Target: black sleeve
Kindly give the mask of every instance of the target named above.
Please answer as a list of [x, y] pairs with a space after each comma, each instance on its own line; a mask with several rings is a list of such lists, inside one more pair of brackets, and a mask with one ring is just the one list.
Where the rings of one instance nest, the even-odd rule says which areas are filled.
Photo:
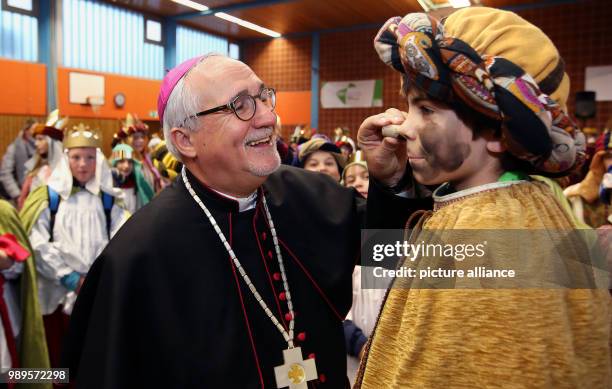
[[81, 288], [70, 319], [69, 330], [70, 337], [66, 336], [63, 341], [61, 360], [61, 366], [69, 368], [71, 381], [75, 380], [78, 369], [82, 351], [81, 346], [84, 342], [89, 323], [93, 305], [85, 303], [94, 301], [100, 277], [100, 273], [103, 267], [103, 258], [98, 258], [93, 264]]
[[352, 356], [358, 357], [361, 350], [367, 341], [367, 337], [364, 335], [362, 330], [350, 320], [345, 320], [343, 323], [345, 339], [345, 343], [348, 354]]
[[425, 197], [407, 198], [399, 196], [391, 189], [385, 186], [374, 178], [370, 178], [370, 182], [368, 194], [366, 217], [366, 228], [371, 229], [403, 229], [407, 220], [415, 211], [422, 210], [430, 210], [434, 207], [431, 196]]
[[71, 387], [93, 389], [117, 389], [134, 387], [137, 373], [133, 367], [138, 359], [136, 354], [144, 349], [138, 349], [131, 341], [134, 337], [132, 326], [136, 312], [132, 314], [127, 311], [131, 292], [126, 286], [125, 280], [114, 268], [114, 263], [103, 253], [93, 264], [79, 293], [70, 320], [69, 331], [63, 342], [61, 361], [61, 366], [69, 368]]

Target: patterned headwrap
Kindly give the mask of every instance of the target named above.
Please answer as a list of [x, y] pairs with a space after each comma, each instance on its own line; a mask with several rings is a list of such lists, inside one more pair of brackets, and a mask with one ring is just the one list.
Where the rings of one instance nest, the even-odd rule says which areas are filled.
[[480, 55], [465, 41], [445, 35], [444, 26], [437, 20], [423, 13], [411, 13], [402, 18], [396, 17], [387, 20], [374, 39], [375, 49], [384, 63], [407, 76], [408, 81], [427, 93], [432, 98], [451, 104], [457, 98], [476, 112], [501, 123], [502, 139], [508, 151], [519, 159], [527, 161], [540, 172], [551, 175], [564, 173], [583, 161], [585, 156], [585, 139], [582, 133], [554, 100], [540, 90], [536, 81], [521, 68], [509, 60], [498, 56]]

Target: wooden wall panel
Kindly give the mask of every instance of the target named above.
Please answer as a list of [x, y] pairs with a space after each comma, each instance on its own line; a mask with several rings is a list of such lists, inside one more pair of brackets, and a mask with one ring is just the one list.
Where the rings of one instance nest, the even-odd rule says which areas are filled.
[[[45, 121], [45, 117], [39, 116], [0, 115], [0, 157], [3, 156], [9, 144], [13, 142], [18, 133], [22, 128], [26, 120], [31, 117], [41, 121]], [[111, 144], [113, 135], [118, 129], [121, 124], [121, 120], [109, 119], [83, 118], [70, 118], [68, 125], [70, 127], [75, 126], [82, 122], [84, 124], [96, 129], [101, 129], [103, 140], [103, 152], [108, 156], [111, 151]], [[149, 126], [151, 133], [160, 131], [160, 126], [158, 121], [145, 121]]]

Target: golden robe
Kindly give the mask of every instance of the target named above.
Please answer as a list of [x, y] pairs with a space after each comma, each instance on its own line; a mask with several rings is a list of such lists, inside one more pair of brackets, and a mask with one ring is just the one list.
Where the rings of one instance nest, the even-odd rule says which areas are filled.
[[[611, 298], [606, 289], [439, 289], [393, 288], [389, 292], [361, 366], [355, 388], [514, 388], [610, 388], [612, 380], [610, 341]], [[489, 184], [444, 196], [434, 196], [435, 206], [433, 215], [424, 223], [422, 233], [428, 230], [471, 229], [573, 229], [577, 226], [559, 204], [545, 184], [531, 181], [512, 181]]]

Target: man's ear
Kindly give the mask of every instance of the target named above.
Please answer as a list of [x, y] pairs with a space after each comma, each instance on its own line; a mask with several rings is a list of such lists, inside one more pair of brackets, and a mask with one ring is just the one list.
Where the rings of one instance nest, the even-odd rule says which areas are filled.
[[196, 158], [196, 151], [192, 143], [191, 137], [193, 133], [185, 129], [176, 127], [171, 129], [170, 134], [173, 143], [175, 147], [181, 155], [190, 158]]

